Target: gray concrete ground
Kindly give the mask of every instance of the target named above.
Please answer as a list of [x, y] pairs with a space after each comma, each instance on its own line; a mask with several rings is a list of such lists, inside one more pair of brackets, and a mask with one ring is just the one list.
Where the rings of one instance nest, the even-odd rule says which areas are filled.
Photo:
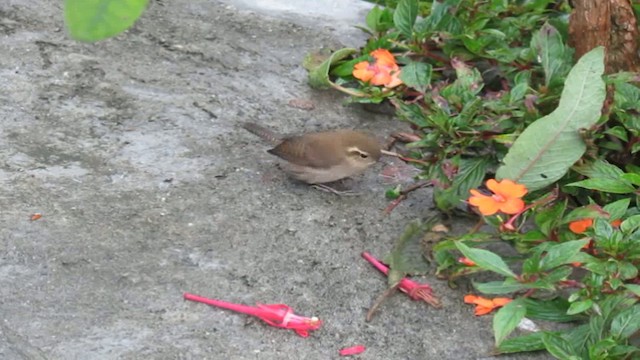
[[[382, 139], [393, 129], [403, 126], [388, 117], [341, 105], [345, 98], [334, 92], [319, 92], [309, 89], [301, 62], [308, 51], [325, 46], [356, 45], [365, 38], [349, 26], [363, 20], [367, 4], [324, 1], [325, 6], [292, 8], [286, 1], [238, 1], [234, 4], [211, 1], [154, 1], [141, 20], [129, 33], [93, 45], [70, 41], [62, 26], [62, 1], [46, 0], [29, 1], [3, 0], [0, 11], [0, 359], [336, 359], [338, 348], [359, 344], [368, 346], [361, 359], [480, 359], [489, 357], [492, 342], [490, 317], [474, 318], [470, 307], [462, 304], [463, 291], [450, 289], [444, 283], [428, 277], [445, 305], [440, 311], [397, 294], [384, 304], [372, 323], [364, 322], [366, 311], [385, 286], [385, 279], [359, 257], [364, 249], [381, 256], [388, 252], [407, 221], [432, 213], [429, 190], [419, 190], [389, 216], [381, 216], [385, 205], [383, 163], [353, 183], [361, 197], [342, 198], [309, 189], [286, 178], [276, 166], [276, 159], [265, 152], [267, 146], [237, 127], [241, 121], [251, 120], [286, 133], [343, 127], [365, 129]], [[306, 339], [240, 315], [181, 300], [184, 291], [241, 303], [287, 303], [303, 315], [320, 317], [325, 325]], [[289, 105], [291, 100], [313, 101], [312, 111]], [[29, 221], [32, 213], [43, 213], [41, 220]]]

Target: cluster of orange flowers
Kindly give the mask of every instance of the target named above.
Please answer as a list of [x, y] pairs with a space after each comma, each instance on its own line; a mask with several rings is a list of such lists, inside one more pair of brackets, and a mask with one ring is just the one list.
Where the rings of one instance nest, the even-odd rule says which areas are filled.
[[394, 56], [386, 49], [377, 49], [370, 53], [374, 60], [372, 64], [368, 61], [363, 61], [356, 64], [352, 73], [354, 77], [358, 79], [376, 86], [380, 86], [382, 85], [388, 88], [392, 88], [402, 84], [402, 80], [399, 78], [401, 71], [397, 64]]

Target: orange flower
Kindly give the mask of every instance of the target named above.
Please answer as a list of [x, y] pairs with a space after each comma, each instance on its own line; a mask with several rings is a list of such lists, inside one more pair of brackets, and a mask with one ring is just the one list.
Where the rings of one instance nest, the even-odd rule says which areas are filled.
[[[594, 221], [592, 217], [578, 220], [569, 223], [569, 229], [573, 232], [577, 234], [581, 234], [585, 232], [589, 228], [592, 226]], [[614, 227], [619, 227], [622, 222], [622, 219], [615, 219], [609, 223]]]
[[475, 312], [475, 316], [479, 316], [487, 314], [496, 309], [503, 306], [512, 301], [512, 299], [506, 298], [499, 298], [489, 299], [474, 295], [469, 294], [464, 297], [464, 302], [470, 304], [476, 304]]
[[401, 84], [402, 82], [399, 77], [401, 71], [397, 64], [393, 55], [387, 49], [378, 49], [371, 52], [370, 54], [375, 60], [373, 64], [372, 64], [367, 61], [363, 61], [354, 65], [353, 76], [358, 79], [376, 86], [384, 85], [385, 87], [392, 88]]
[[465, 257], [460, 257], [459, 259], [458, 257], [458, 262], [464, 265], [469, 266], [476, 266], [476, 263], [469, 259]]
[[470, 205], [477, 206], [480, 213], [486, 216], [495, 214], [500, 211], [506, 214], [515, 214], [523, 210], [525, 206], [525, 202], [521, 199], [528, 191], [524, 185], [515, 183], [507, 178], [498, 183], [495, 179], [489, 179], [486, 183], [486, 187], [494, 193], [491, 195], [485, 195], [474, 189], [470, 190], [471, 196], [468, 200]]
[[593, 219], [591, 218], [587, 218], [571, 222], [569, 225], [569, 229], [573, 232], [577, 234], [579, 234], [584, 233], [587, 229], [593, 225]]

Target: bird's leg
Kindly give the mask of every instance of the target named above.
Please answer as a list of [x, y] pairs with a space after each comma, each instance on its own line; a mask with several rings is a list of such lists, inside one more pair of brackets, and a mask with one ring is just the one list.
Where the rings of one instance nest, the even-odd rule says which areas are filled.
[[[332, 193], [339, 196], [357, 196], [362, 194], [353, 191], [349, 189], [336, 189], [335, 187], [324, 184], [312, 184], [311, 187], [315, 189], [323, 191]], [[346, 179], [342, 179], [332, 183], [340, 187], [344, 188], [344, 180]]]

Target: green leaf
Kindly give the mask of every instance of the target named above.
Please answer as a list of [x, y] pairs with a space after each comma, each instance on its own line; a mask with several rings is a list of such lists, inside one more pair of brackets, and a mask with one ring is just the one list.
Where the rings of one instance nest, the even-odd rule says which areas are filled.
[[404, 84], [417, 90], [423, 93], [426, 92], [427, 88], [431, 81], [431, 76], [432, 68], [430, 64], [420, 62], [412, 61], [402, 68], [400, 74], [400, 78]]
[[566, 68], [566, 49], [563, 42], [561, 34], [549, 23], [545, 23], [540, 30], [533, 36], [531, 46], [538, 55], [538, 59], [543, 67], [545, 75], [545, 86], [549, 87], [553, 80], [564, 75], [564, 68]]
[[622, 179], [631, 183], [637, 186], [640, 186], [640, 174], [634, 173], [626, 173], [621, 176]]
[[544, 332], [542, 338], [545, 347], [550, 354], [559, 359], [575, 360], [579, 360], [580, 358], [571, 344], [561, 336], [557, 333], [548, 332]]
[[561, 201], [546, 209], [540, 209], [535, 216], [535, 222], [538, 227], [542, 233], [546, 236], [550, 235], [551, 230], [558, 226], [561, 220], [567, 205], [567, 200]]
[[620, 139], [625, 142], [629, 141], [628, 140], [628, 137], [626, 129], [622, 126], [615, 126], [605, 130], [604, 133], [607, 134], [612, 135]]
[[569, 322], [574, 321], [580, 318], [580, 316], [574, 315], [568, 315], [567, 311], [570, 305], [568, 301], [562, 298], [558, 298], [551, 300], [540, 300], [528, 298], [523, 300], [527, 308], [527, 312], [526, 316], [531, 319], [558, 322]]
[[633, 215], [624, 220], [620, 225], [620, 230], [624, 233], [629, 234], [640, 228], [640, 215]]
[[567, 186], [573, 186], [580, 187], [592, 190], [601, 191], [610, 193], [623, 194], [635, 192], [635, 188], [628, 182], [621, 178], [612, 179], [598, 178], [593, 178], [567, 184]]
[[613, 318], [611, 325], [611, 331], [612, 335], [620, 339], [626, 339], [639, 330], [640, 330], [640, 304], [635, 304], [635, 305], [622, 311]]
[[438, 209], [445, 211], [449, 211], [457, 206], [465, 199], [469, 198], [469, 190], [476, 188], [481, 184], [491, 163], [490, 157], [474, 157], [476, 158], [460, 159], [458, 166], [458, 173], [449, 187], [445, 189], [436, 188], [434, 191], [434, 198]]
[[631, 183], [624, 178], [625, 173], [618, 167], [603, 160], [598, 160], [582, 166], [576, 166], [574, 169], [581, 174], [589, 177], [590, 179], [585, 180], [569, 184], [566, 186], [577, 186], [589, 189], [614, 193], [621, 193], [621, 194], [633, 192], [635, 189]]
[[489, 251], [482, 249], [470, 248], [462, 242], [456, 240], [455, 244], [458, 249], [463, 255], [472, 261], [475, 262], [478, 267], [512, 278], [517, 278], [516, 274], [512, 272], [501, 257]]
[[640, 285], [634, 284], [625, 284], [624, 287], [628, 289], [630, 291], [636, 296], [640, 297]]
[[391, 13], [387, 7], [383, 9], [377, 6], [376, 6], [366, 15], [366, 21], [367, 27], [371, 30], [375, 32], [381, 33], [386, 31], [392, 27], [393, 23], [393, 17]]
[[603, 210], [609, 214], [609, 219], [612, 220], [621, 219], [625, 214], [629, 206], [631, 199], [629, 198], [624, 198], [608, 204], [603, 207]]
[[64, 0], [64, 7], [65, 23], [70, 33], [73, 38], [80, 41], [93, 42], [114, 36], [131, 27], [141, 15], [147, 6], [148, 0]]
[[605, 85], [601, 77], [604, 71], [604, 52], [602, 47], [598, 47], [584, 55], [573, 68], [567, 77], [558, 107], [550, 114], [534, 122], [523, 131], [504, 158], [504, 164], [497, 171], [496, 178], [501, 179], [507, 178], [525, 185], [531, 191], [538, 190], [553, 183], [562, 177], [568, 170], [586, 152], [586, 146], [579, 134], [580, 128], [589, 128], [597, 122], [600, 116], [601, 108], [605, 98]]
[[591, 308], [593, 304], [593, 302], [590, 298], [585, 300], [577, 301], [572, 303], [567, 311], [568, 316], [569, 315], [573, 315], [581, 313]]
[[413, 27], [415, 23], [418, 13], [418, 0], [400, 0], [394, 12], [393, 17], [394, 22], [395, 26], [401, 33], [407, 37], [411, 37], [413, 32]]
[[545, 256], [541, 259], [540, 268], [543, 271], [549, 270], [561, 265], [574, 262], [574, 258], [580, 251], [590, 240], [586, 239], [584, 240], [575, 240], [553, 245], [553, 246], [549, 248]]
[[527, 284], [515, 283], [509, 283], [502, 281], [491, 281], [493, 282], [481, 283], [473, 283], [473, 286], [479, 291], [484, 294], [505, 294], [514, 292], [529, 288]]
[[332, 65], [349, 56], [352, 54], [357, 52], [357, 50], [352, 48], [344, 48], [334, 52], [325, 60], [317, 66], [310, 65], [308, 79], [310, 86], [314, 88], [330, 88], [333, 84], [329, 77], [329, 71]]
[[522, 352], [528, 352], [533, 351], [544, 350], [545, 348], [544, 344], [542, 340], [543, 332], [537, 332], [530, 334], [526, 335], [504, 340], [497, 348], [497, 349], [500, 354]]
[[409, 223], [404, 232], [397, 241], [394, 248], [390, 254], [385, 258], [385, 262], [389, 265], [390, 269], [388, 276], [388, 282], [389, 286], [395, 286], [402, 278], [408, 274], [413, 275], [417, 275], [426, 274], [429, 268], [428, 263], [422, 254], [422, 248], [421, 241], [425, 232], [435, 220], [431, 219], [424, 224], [416, 221]]
[[499, 346], [508, 335], [515, 329], [526, 314], [526, 307], [518, 300], [514, 300], [502, 307], [495, 315], [493, 319], [493, 328], [495, 340], [495, 345]]

